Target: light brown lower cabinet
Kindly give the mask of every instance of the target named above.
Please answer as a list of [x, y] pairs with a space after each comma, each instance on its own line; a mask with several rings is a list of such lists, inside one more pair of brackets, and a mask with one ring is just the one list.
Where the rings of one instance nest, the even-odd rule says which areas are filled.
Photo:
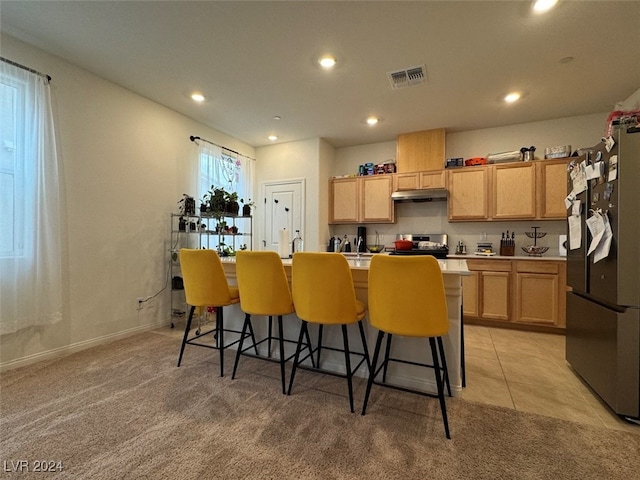
[[466, 321], [473, 324], [494, 325], [531, 330], [556, 331], [563, 330], [565, 326], [566, 307], [565, 303], [566, 281], [566, 262], [556, 260], [498, 259], [468, 259], [467, 262], [471, 275], [463, 278], [463, 311]]
[[463, 277], [463, 312], [465, 317], [475, 317], [479, 319], [487, 319], [503, 321], [509, 321], [510, 305], [511, 277], [511, 260], [467, 260], [467, 264], [472, 273], [469, 277]]
[[515, 279], [514, 303], [515, 307], [513, 321], [523, 323], [548, 325], [564, 328], [566, 312], [565, 298], [566, 286], [566, 263], [558, 261], [534, 261], [521, 260], [513, 262]]

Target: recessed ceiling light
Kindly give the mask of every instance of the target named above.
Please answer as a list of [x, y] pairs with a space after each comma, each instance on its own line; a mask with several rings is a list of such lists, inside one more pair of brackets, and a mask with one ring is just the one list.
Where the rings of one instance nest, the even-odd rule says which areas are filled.
[[380, 122], [380, 118], [375, 116], [370, 116], [366, 118], [365, 121], [368, 125], [375, 125]]
[[204, 95], [198, 92], [194, 92], [191, 96], [192, 99], [197, 102], [203, 102], [205, 99]]
[[574, 59], [574, 57], [570, 56], [566, 56], [559, 60], [559, 63], [562, 64], [566, 64], [572, 62]]
[[318, 59], [318, 63], [320, 64], [322, 68], [326, 69], [330, 69], [334, 67], [336, 63], [336, 58], [330, 55], [324, 55]]
[[508, 103], [513, 103], [520, 99], [521, 97], [521, 93], [517, 92], [511, 92], [504, 97], [504, 101]]
[[281, 120], [282, 117], [278, 115], [276, 115], [272, 118], [277, 121]]
[[533, 11], [536, 13], [544, 13], [555, 7], [558, 1], [559, 0], [536, 0], [533, 4]]
[[269, 135], [268, 138], [270, 141], [274, 141], [278, 140], [278, 137], [275, 135]]

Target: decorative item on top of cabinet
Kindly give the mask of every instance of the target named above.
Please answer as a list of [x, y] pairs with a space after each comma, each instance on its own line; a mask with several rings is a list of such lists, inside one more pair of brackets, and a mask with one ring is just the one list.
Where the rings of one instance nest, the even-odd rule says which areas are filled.
[[395, 223], [395, 207], [391, 197], [393, 182], [393, 176], [389, 174], [356, 177], [338, 178], [330, 180], [329, 223], [334, 224], [375, 223]]
[[398, 135], [397, 140], [397, 151], [396, 155], [397, 169], [397, 173], [404, 173], [426, 171], [439, 170], [444, 169], [445, 157], [445, 128], [436, 129], [402, 134]]

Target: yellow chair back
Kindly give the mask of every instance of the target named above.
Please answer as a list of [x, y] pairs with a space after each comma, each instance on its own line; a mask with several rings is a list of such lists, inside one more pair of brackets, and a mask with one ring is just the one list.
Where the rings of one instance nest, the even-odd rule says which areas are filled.
[[356, 299], [351, 270], [345, 257], [338, 253], [322, 253], [300, 252], [294, 254], [292, 264], [292, 294], [296, 313], [299, 318], [308, 322], [320, 324], [344, 324], [355, 323], [364, 317], [365, 312], [364, 305]]
[[214, 250], [206, 249], [180, 249], [180, 262], [185, 292], [186, 302], [193, 306], [223, 306], [238, 302], [237, 288], [229, 286], [219, 256]]
[[442, 273], [437, 260], [432, 256], [415, 256], [411, 257], [376, 255], [371, 259], [368, 281], [368, 299], [369, 321], [375, 327], [390, 334], [414, 337], [435, 337], [445, 335], [449, 330], [448, 314]]
[[284, 267], [279, 255], [272, 251], [239, 251], [236, 255], [236, 272], [238, 285], [241, 295], [240, 302], [242, 310], [246, 313], [254, 315], [285, 315], [294, 312], [293, 303]]

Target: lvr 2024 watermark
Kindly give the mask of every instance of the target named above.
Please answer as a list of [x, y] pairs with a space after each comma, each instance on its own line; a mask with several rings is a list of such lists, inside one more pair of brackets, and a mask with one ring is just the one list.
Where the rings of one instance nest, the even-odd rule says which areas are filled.
[[43, 460], [3, 460], [2, 465], [2, 472], [22, 473], [31, 472], [49, 473], [60, 472], [64, 470], [63, 461]]

